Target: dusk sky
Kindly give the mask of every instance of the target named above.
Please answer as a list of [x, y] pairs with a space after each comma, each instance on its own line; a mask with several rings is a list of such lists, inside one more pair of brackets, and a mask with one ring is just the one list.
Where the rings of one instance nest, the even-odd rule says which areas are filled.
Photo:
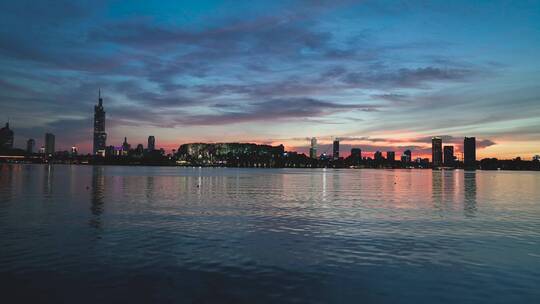
[[0, 121], [10, 119], [17, 147], [23, 147], [27, 138], [36, 138], [38, 147], [42, 145], [45, 131], [55, 133], [58, 150], [77, 145], [82, 152], [91, 152], [93, 108], [101, 88], [107, 115], [107, 145], [120, 145], [125, 135], [132, 146], [144, 142], [150, 134], [156, 136], [156, 145], [169, 151], [187, 142], [253, 142], [285, 145], [287, 149], [307, 152], [308, 137], [317, 137], [321, 145], [318, 152], [326, 152], [333, 137], [339, 137], [346, 155], [352, 146], [367, 152], [412, 149], [414, 156], [430, 154], [432, 136], [443, 136], [444, 144], [455, 144], [459, 154], [463, 136], [477, 136], [478, 157], [528, 158], [540, 153], [540, 1], [159, 1], [20, 1], [0, 1]]

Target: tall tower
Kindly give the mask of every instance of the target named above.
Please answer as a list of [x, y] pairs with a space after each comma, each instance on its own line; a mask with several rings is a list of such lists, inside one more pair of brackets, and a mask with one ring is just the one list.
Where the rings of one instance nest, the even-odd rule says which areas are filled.
[[444, 152], [444, 160], [443, 162], [446, 167], [453, 167], [454, 165], [455, 160], [454, 151], [454, 147], [452, 146], [444, 146], [443, 150]]
[[433, 137], [432, 140], [432, 161], [433, 167], [440, 167], [442, 164], [443, 157], [442, 150], [442, 139], [439, 137]]
[[465, 137], [464, 140], [464, 165], [465, 169], [476, 169], [476, 138], [474, 137]]
[[317, 139], [314, 137], [312, 137], [311, 140], [311, 144], [309, 154], [310, 154], [310, 158], [315, 159], [317, 158]]
[[101, 97], [101, 92], [99, 89], [98, 105], [94, 106], [94, 123], [93, 146], [93, 155], [105, 156], [106, 144], [107, 135], [105, 131], [105, 116], [106, 112], [104, 111], [103, 104], [103, 100]]
[[155, 137], [153, 136], [149, 136], [148, 139], [148, 143], [147, 148], [149, 152], [151, 152], [155, 150]]
[[55, 152], [55, 138], [54, 134], [50, 133], [46, 133], [45, 136], [45, 154], [47, 154], [49, 156], [54, 154]]
[[333, 142], [333, 157], [335, 160], [339, 159], [339, 155], [340, 145], [339, 139], [336, 138]]

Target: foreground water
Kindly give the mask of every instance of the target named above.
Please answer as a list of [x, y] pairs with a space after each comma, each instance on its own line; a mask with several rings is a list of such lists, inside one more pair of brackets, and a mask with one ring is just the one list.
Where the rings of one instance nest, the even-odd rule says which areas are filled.
[[362, 170], [212, 169], [159, 167], [101, 167], [79, 166], [0, 165], [0, 287], [3, 299], [15, 299], [19, 302], [124, 303], [192, 302], [197, 303], [434, 303], [540, 303], [540, 172], [480, 172], [413, 170]]

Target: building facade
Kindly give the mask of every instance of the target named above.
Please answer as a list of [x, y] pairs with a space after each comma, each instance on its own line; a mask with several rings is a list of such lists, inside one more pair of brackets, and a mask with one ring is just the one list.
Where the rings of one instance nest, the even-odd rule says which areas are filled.
[[405, 163], [410, 163], [412, 160], [412, 154], [411, 150], [405, 150], [403, 153], [402, 158], [401, 156], [401, 161]]
[[333, 157], [335, 160], [339, 159], [340, 155], [339, 156], [340, 147], [340, 143], [338, 139], [337, 139], [333, 141]]
[[444, 164], [446, 167], [450, 167], [454, 166], [455, 163], [454, 148], [453, 146], [444, 146]]
[[94, 106], [94, 121], [93, 144], [93, 155], [105, 156], [107, 135], [105, 131], [105, 124], [106, 112], [104, 111], [103, 102], [99, 91], [98, 104]]
[[476, 169], [476, 138], [474, 137], [465, 137], [464, 140], [464, 165], [466, 169]]
[[155, 150], [155, 137], [153, 136], [149, 136], [148, 138], [148, 142], [147, 146], [148, 152], [151, 152]]
[[433, 137], [432, 140], [432, 163], [433, 167], [440, 167], [442, 164], [443, 157], [442, 148], [442, 139], [439, 137]]
[[26, 150], [27, 154], [32, 154], [34, 153], [35, 145], [35, 140], [33, 139], [28, 139], [27, 142]]
[[14, 135], [13, 129], [12, 131], [9, 126], [9, 121], [7, 124], [6, 122], [5, 127], [4, 127], [0, 129], [0, 148], [9, 149], [13, 149]]
[[52, 156], [55, 152], [55, 135], [51, 133], [46, 133], [45, 136], [45, 154], [48, 155]]
[[317, 158], [317, 140], [314, 136], [313, 138], [311, 138], [309, 154], [310, 156], [310, 158], [315, 159]]

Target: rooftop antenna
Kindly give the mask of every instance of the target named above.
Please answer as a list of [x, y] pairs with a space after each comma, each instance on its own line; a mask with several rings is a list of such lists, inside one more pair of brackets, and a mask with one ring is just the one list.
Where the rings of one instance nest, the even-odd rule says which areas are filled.
[[103, 101], [101, 97], [101, 90], [99, 87], [98, 92], [98, 96], [99, 106], [102, 106], [102, 101]]

